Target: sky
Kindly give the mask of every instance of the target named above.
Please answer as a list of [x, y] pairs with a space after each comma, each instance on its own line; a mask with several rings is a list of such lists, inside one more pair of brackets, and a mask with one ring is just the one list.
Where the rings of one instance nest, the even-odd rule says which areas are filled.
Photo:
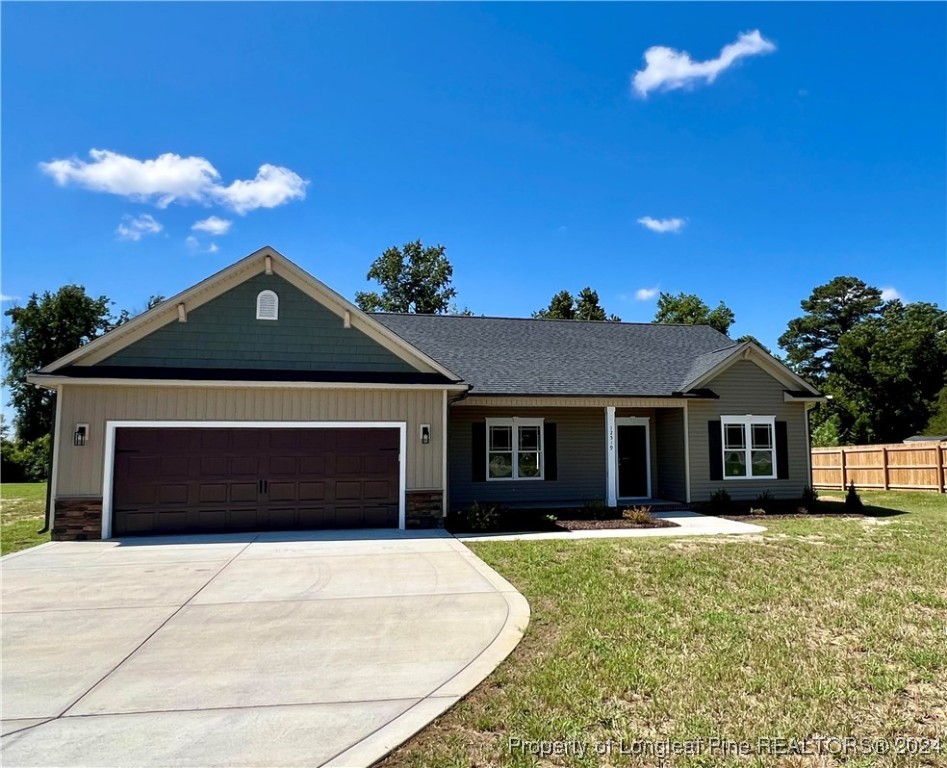
[[458, 306], [485, 315], [529, 316], [561, 289], [594, 288], [606, 310], [628, 321], [651, 321], [659, 291], [696, 293], [712, 306], [723, 299], [737, 315], [731, 335], [753, 334], [771, 348], [812, 288], [838, 275], [854, 275], [896, 297], [947, 305], [947, 5], [942, 3], [502, 4], [2, 3], [1, 289], [5, 307], [72, 282], [114, 299], [117, 309], [143, 310], [151, 294], [170, 296], [268, 244], [350, 299], [366, 288], [369, 265], [386, 247], [414, 240], [443, 244], [453, 265]]

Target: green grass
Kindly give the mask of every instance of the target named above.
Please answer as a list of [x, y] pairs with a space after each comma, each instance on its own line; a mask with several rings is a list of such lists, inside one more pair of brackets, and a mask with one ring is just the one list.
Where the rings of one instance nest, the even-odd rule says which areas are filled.
[[46, 483], [2, 483], [0, 487], [0, 554], [6, 554], [34, 546], [49, 541], [49, 533], [39, 534], [39, 530], [43, 528], [46, 497]]
[[[383, 766], [561, 766], [626, 765], [715, 766], [886, 766], [947, 765], [947, 497], [924, 493], [862, 493], [871, 518], [760, 519], [766, 534], [732, 537], [476, 543], [475, 552], [519, 588], [531, 603], [532, 619], [524, 639], [510, 657], [468, 697], [384, 761]], [[941, 737], [941, 756], [854, 755], [823, 758], [778, 757], [772, 754], [740, 759], [707, 753], [680, 757], [568, 755], [541, 759], [508, 750], [509, 739], [577, 741], [582, 744], [647, 738], [680, 741], [717, 737], [754, 744], [762, 737]]]

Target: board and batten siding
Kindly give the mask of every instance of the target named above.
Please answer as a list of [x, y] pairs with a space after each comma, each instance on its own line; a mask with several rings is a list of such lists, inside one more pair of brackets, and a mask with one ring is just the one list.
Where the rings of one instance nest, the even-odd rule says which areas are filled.
[[656, 457], [651, 463], [657, 467], [657, 484], [655, 488], [655, 496], [666, 500], [686, 501], [686, 486], [684, 428], [684, 409], [677, 409], [660, 409], [656, 411], [654, 432], [658, 434]]
[[[563, 506], [591, 500], [604, 501], [606, 477], [605, 409], [567, 408], [489, 408], [460, 406], [452, 408], [449, 415], [450, 431], [448, 450], [450, 509], [459, 510], [475, 501], [522, 505]], [[472, 424], [490, 417], [541, 417], [557, 426], [557, 480], [474, 481], [472, 465]]]
[[[102, 496], [105, 425], [110, 420], [179, 421], [394, 421], [407, 423], [407, 443], [406, 490], [442, 490], [442, 448], [445, 432], [442, 420], [444, 393], [440, 390], [404, 390], [272, 388], [160, 387], [152, 386], [65, 385], [61, 391], [62, 405], [56, 442], [59, 453], [56, 496]], [[89, 427], [88, 443], [81, 447], [73, 445], [73, 432], [77, 423], [87, 423]], [[419, 442], [420, 424], [432, 424], [431, 442], [425, 446]]]
[[[740, 360], [711, 381], [706, 385], [720, 397], [715, 400], [691, 400], [688, 404], [688, 413], [692, 502], [707, 501], [713, 492], [724, 487], [733, 500], [751, 500], [764, 490], [779, 498], [794, 498], [800, 495], [804, 486], [810, 483], [808, 467], [809, 442], [806, 429], [805, 404], [784, 401], [785, 386], [750, 360]], [[788, 479], [747, 480], [737, 479], [714, 481], [710, 480], [710, 452], [708, 434], [708, 420], [718, 420], [723, 415], [741, 415], [774, 416], [776, 420], [787, 423]]]

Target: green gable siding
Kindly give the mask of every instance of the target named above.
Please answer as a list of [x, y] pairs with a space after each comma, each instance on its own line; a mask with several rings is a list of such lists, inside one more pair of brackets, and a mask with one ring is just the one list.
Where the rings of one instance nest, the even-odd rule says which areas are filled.
[[[279, 369], [297, 370], [395, 372], [414, 372], [415, 368], [355, 328], [344, 328], [341, 318], [279, 276], [260, 274], [205, 304], [189, 312], [185, 324], [176, 320], [98, 363], [104, 366]], [[256, 299], [259, 292], [267, 289], [275, 291], [279, 298], [279, 319], [274, 321], [256, 320]]]

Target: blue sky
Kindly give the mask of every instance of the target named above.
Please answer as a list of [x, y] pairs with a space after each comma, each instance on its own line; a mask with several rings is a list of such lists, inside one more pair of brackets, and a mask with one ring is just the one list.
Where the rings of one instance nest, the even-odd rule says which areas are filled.
[[[724, 299], [737, 315], [732, 334], [752, 333], [771, 346], [815, 285], [847, 273], [910, 299], [947, 303], [945, 4], [326, 4], [2, 4], [2, 293], [22, 297], [73, 281], [139, 311], [152, 293], [172, 294], [268, 243], [346, 296], [368, 287], [364, 273], [385, 247], [415, 239], [447, 245], [460, 304], [479, 314], [527, 316], [560, 289], [597, 288], [605, 308], [626, 320], [649, 321], [655, 312], [655, 290], [696, 292], [711, 304]], [[656, 233], [639, 221], [649, 217], [673, 229]]]

